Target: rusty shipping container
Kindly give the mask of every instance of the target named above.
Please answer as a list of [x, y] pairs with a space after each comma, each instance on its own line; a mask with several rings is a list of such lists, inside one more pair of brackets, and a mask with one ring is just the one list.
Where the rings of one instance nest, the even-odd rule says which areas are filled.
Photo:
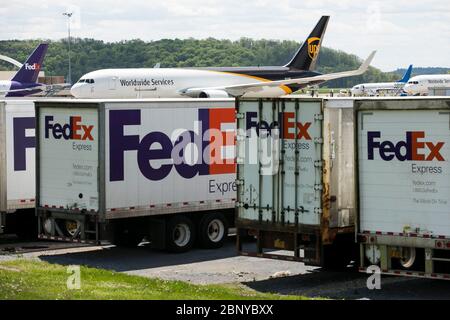
[[[355, 243], [354, 152], [353, 99], [337, 98], [319, 99], [290, 96], [289, 98], [267, 99], [244, 99], [236, 101], [237, 117], [237, 161], [238, 165], [237, 178], [238, 192], [236, 225], [238, 229], [237, 245], [240, 254], [262, 257], [302, 261], [311, 265], [333, 266], [346, 264], [355, 257]], [[248, 236], [257, 240], [247, 242]]]

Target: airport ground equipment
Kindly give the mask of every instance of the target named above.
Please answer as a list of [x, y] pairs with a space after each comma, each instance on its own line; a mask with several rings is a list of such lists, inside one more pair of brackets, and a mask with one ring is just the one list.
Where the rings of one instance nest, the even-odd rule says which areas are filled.
[[368, 99], [355, 101], [355, 118], [357, 122], [355, 129], [355, 156], [357, 219], [357, 232], [360, 250], [360, 270], [364, 272], [373, 265], [378, 266], [383, 274], [387, 274], [438, 279], [450, 279], [450, 99], [433, 97], [423, 98], [405, 98], [391, 99]]
[[37, 152], [36, 199], [40, 238], [88, 243], [108, 240], [118, 245], [137, 245], [145, 238], [156, 248], [163, 248], [175, 252], [187, 252], [196, 242], [207, 249], [220, 247], [227, 235], [228, 228], [233, 226], [236, 191], [234, 150], [235, 146], [235, 116], [234, 99], [190, 99], [119, 100], [55, 100], [36, 102], [37, 129]]
[[[354, 256], [357, 248], [355, 241], [354, 208], [355, 210], [353, 162], [354, 156], [353, 99], [318, 99], [291, 96], [287, 98], [271, 99], [241, 99], [236, 104], [238, 134], [237, 135], [237, 183], [238, 189], [236, 226], [238, 231], [237, 244], [239, 252], [243, 255], [299, 261], [312, 265], [335, 267], [346, 266]], [[250, 236], [256, 238], [256, 242], [246, 241]], [[277, 253], [273, 250], [284, 250]]]
[[37, 234], [37, 221], [34, 210], [35, 204], [35, 122], [34, 100], [0, 100], [0, 233], [17, 233], [20, 237], [29, 239], [34, 238]]

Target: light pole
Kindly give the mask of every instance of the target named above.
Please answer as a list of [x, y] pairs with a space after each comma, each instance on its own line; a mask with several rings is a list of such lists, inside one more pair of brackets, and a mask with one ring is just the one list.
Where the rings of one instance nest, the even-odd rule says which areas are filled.
[[71, 84], [72, 84], [71, 75], [71, 43], [70, 26], [70, 20], [73, 14], [73, 12], [66, 12], [62, 14], [64, 15], [62, 16], [67, 16], [68, 20], [68, 36], [69, 54], [69, 72], [67, 82]]

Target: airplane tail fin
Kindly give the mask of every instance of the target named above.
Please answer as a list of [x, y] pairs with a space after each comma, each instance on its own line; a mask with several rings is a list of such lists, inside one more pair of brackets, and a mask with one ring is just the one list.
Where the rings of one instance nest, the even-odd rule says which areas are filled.
[[320, 49], [324, 34], [329, 20], [329, 16], [322, 16], [321, 18], [311, 33], [298, 50], [294, 56], [289, 63], [284, 66], [291, 69], [306, 70], [313, 70], [315, 66]]
[[44, 43], [38, 45], [38, 46], [28, 58], [17, 73], [15, 75], [12, 80], [13, 81], [28, 83], [33, 83], [37, 82], [38, 76], [45, 56], [48, 48], [48, 44]]
[[411, 75], [412, 69], [412, 67], [414, 66], [410, 65], [404, 75], [403, 78], [398, 81], [399, 82], [403, 83], [407, 83], [409, 80]]

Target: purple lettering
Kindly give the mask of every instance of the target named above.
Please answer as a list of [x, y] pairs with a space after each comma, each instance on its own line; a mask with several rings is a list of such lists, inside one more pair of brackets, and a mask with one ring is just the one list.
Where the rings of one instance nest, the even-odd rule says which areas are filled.
[[26, 137], [26, 129], [35, 129], [35, 117], [24, 117], [20, 118], [14, 118], [13, 121], [14, 160], [14, 171], [26, 171], [26, 148], [35, 148], [36, 143], [35, 136], [31, 137]]
[[124, 125], [138, 125], [141, 123], [140, 110], [111, 110], [109, 114], [109, 129], [110, 151], [110, 181], [120, 181], [124, 180], [124, 152], [127, 151], [137, 150], [139, 147], [139, 135], [124, 136]]

